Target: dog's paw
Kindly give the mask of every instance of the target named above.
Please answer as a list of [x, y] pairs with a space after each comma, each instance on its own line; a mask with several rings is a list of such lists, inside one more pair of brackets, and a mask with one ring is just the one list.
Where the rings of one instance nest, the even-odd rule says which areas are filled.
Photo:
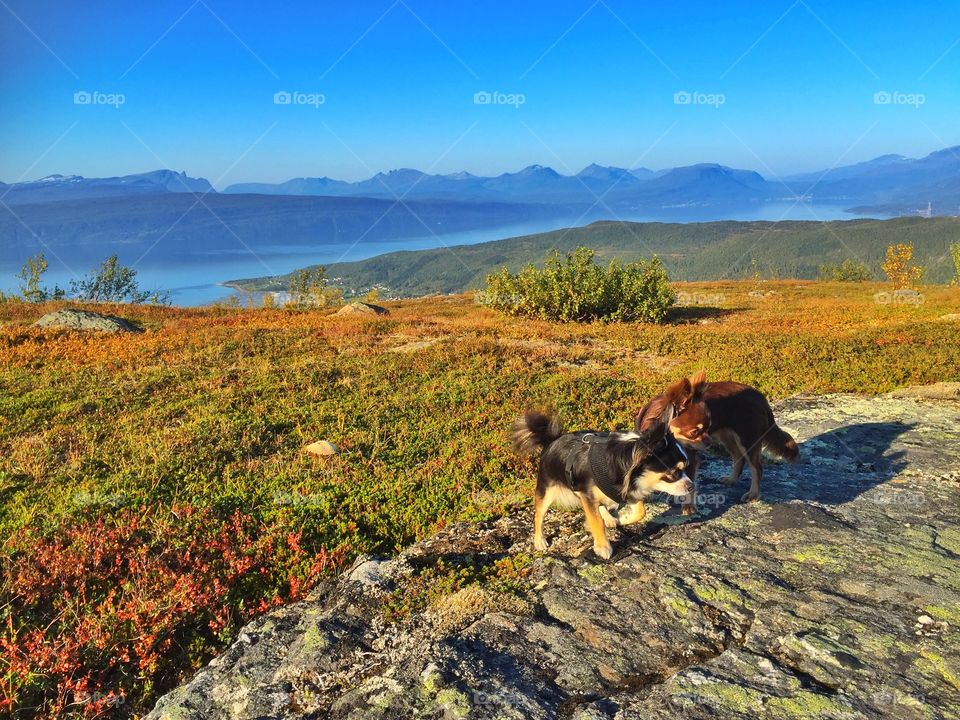
[[748, 491], [741, 498], [741, 502], [754, 502], [759, 500], [760, 496], [759, 492]]
[[685, 505], [682, 507], [681, 514], [683, 516], [691, 516], [696, 514], [696, 510], [695, 506], [691, 505]]
[[608, 560], [612, 555], [612, 548], [610, 544], [602, 545], [596, 545], [596, 543], [593, 547], [594, 553], [600, 558], [604, 560]]
[[645, 508], [641, 503], [624, 506], [618, 514], [619, 525], [625, 526], [642, 521], [645, 516]]
[[542, 552], [547, 550], [550, 544], [542, 537], [536, 537], [533, 541], [534, 546], [536, 550]]
[[606, 528], [614, 528], [618, 526], [618, 521], [605, 507], [601, 506], [599, 511], [604, 524]]

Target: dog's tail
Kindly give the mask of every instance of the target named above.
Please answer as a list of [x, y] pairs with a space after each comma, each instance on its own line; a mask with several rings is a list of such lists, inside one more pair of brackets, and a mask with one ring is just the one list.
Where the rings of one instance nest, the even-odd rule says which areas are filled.
[[799, 455], [799, 448], [794, 438], [788, 433], [783, 430], [774, 422], [771, 413], [771, 426], [763, 438], [763, 445], [765, 449], [778, 456], [791, 462], [796, 461]]
[[511, 438], [515, 452], [522, 454], [531, 454], [538, 448], [544, 449], [564, 433], [558, 419], [542, 412], [528, 411], [514, 423], [511, 434]]

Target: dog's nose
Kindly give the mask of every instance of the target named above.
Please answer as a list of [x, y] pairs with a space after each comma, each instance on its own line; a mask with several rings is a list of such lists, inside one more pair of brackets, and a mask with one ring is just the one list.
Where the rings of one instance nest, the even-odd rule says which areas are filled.
[[700, 439], [702, 443], [705, 447], [709, 447], [711, 443], [711, 439], [709, 435], [705, 433], [703, 433]]
[[685, 474], [681, 479], [682, 486], [684, 490], [684, 494], [688, 494], [693, 493], [695, 489], [692, 481]]

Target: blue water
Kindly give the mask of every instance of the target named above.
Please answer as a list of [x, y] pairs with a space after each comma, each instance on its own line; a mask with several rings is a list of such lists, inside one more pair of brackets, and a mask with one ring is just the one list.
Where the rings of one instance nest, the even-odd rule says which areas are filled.
[[[237, 293], [220, 284], [228, 280], [282, 274], [309, 265], [359, 260], [398, 250], [417, 250], [478, 243], [542, 232], [609, 219], [642, 222], [703, 222], [715, 220], [841, 220], [867, 216], [848, 214], [839, 207], [783, 203], [768, 203], [745, 209], [719, 213], [709, 209], [686, 209], [641, 216], [624, 214], [615, 219], [607, 215], [592, 215], [581, 219], [567, 217], [472, 231], [351, 244], [347, 241], [315, 246], [291, 246], [275, 245], [252, 252], [238, 244], [238, 249], [212, 253], [200, 250], [177, 257], [147, 254], [137, 265], [138, 279], [143, 289], [169, 289], [174, 305], [195, 306], [221, 301]], [[48, 252], [49, 269], [44, 278], [47, 284], [68, 288], [71, 280], [90, 271], [102, 258], [91, 259], [89, 268], [72, 261], [67, 268]], [[16, 276], [24, 259], [0, 258], [0, 291], [17, 292]]]

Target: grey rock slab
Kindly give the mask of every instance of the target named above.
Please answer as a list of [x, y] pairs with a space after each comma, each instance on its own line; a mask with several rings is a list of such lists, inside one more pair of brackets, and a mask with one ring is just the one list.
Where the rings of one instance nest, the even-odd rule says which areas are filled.
[[142, 329], [122, 318], [84, 310], [65, 308], [45, 315], [38, 319], [34, 324], [39, 327], [50, 328], [58, 328], [82, 331], [91, 331], [109, 333], [140, 333]]

